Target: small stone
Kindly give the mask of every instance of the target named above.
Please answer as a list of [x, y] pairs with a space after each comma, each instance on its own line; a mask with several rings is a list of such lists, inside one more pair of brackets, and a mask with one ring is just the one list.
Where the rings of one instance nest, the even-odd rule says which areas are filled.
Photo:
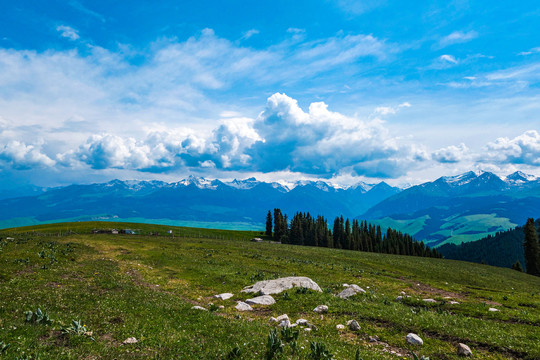
[[337, 326], [336, 324], [336, 329], [340, 330], [345, 329], [345, 326], [342, 324], [338, 324]]
[[309, 324], [308, 320], [304, 319], [299, 319], [296, 321], [296, 325], [297, 324], [301, 326], [308, 326]]
[[353, 285], [350, 285], [345, 289], [338, 294], [337, 297], [339, 297], [345, 299], [355, 295], [359, 293], [365, 293], [366, 291], [357, 285], [355, 284], [351, 284]]
[[342, 284], [343, 287], [349, 287], [350, 285], [346, 283]]
[[272, 317], [270, 317], [269, 322], [272, 323], [277, 323], [278, 321], [276, 318]]
[[328, 306], [324, 305], [320, 305], [316, 307], [313, 311], [317, 313], [324, 313], [328, 312]]
[[459, 343], [457, 349], [457, 354], [461, 356], [472, 356], [472, 352], [470, 348], [466, 345], [462, 343]]
[[250, 305], [244, 302], [240, 301], [239, 301], [235, 307], [238, 311], [252, 311], [253, 309]]
[[289, 320], [289, 318], [287, 314], [283, 314], [283, 315], [278, 316], [276, 320], [278, 323], [286, 319], [287, 320]]
[[290, 323], [289, 319], [285, 319], [281, 321], [278, 326], [281, 328], [286, 328], [291, 327], [291, 323]]
[[205, 311], [209, 311], [205, 308], [200, 306], [193, 306], [192, 309]]
[[349, 329], [353, 331], [359, 331], [361, 329], [359, 324], [356, 320], [352, 320], [352, 321], [349, 325]]
[[449, 301], [449, 304], [454, 305], [459, 304], [459, 302], [455, 301]]
[[122, 344], [131, 344], [138, 343], [138, 340], [134, 337], [130, 337], [128, 338], [122, 342], [124, 343]]
[[489, 308], [488, 311], [493, 312], [498, 312], [501, 310], [494, 308]]
[[406, 294], [403, 290], [402, 292], [401, 290], [400, 295], [405, 296]]
[[369, 342], [377, 342], [381, 339], [376, 335], [372, 336], [369, 337]]
[[403, 297], [404, 296], [397, 296], [396, 299], [396, 301], [402, 301]]
[[235, 295], [231, 293], [221, 293], [223, 294], [214, 295], [213, 298], [222, 300], [226, 300], [233, 297]]
[[424, 302], [431, 303], [437, 303], [437, 301], [433, 299], [429, 298], [427, 299], [423, 299]]
[[409, 333], [406, 337], [407, 342], [408, 342], [414, 345], [423, 345], [423, 340], [417, 335], [413, 333]]
[[310, 328], [304, 328], [304, 331], [309, 332], [313, 330]]
[[226, 307], [223, 305], [218, 306], [219, 309], [223, 309]]
[[257, 297], [251, 299], [247, 299], [245, 302], [248, 304], [253, 305], [271, 305], [275, 304], [275, 301], [273, 297], [269, 295], [265, 295]]

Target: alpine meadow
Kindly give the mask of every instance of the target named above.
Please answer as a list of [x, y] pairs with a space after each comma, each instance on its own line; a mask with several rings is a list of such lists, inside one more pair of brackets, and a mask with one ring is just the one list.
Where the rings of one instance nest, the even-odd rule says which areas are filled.
[[186, 359], [231, 360], [432, 360], [485, 359], [540, 360], [540, 5], [532, 0], [509, 3], [480, 0], [409, 2], [390, 0], [158, 1], [53, 0], [44, 2], [4, 2], [0, 16], [0, 360]]

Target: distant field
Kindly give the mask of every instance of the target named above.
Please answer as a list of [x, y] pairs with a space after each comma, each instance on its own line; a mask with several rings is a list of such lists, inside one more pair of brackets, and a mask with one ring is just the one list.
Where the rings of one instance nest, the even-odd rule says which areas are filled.
[[[267, 243], [253, 243], [248, 240], [261, 232], [189, 228], [133, 223], [90, 222], [55, 224], [2, 230], [0, 238], [0, 344], [11, 344], [0, 356], [7, 359], [30, 358], [57, 359], [264, 359], [269, 331], [275, 328], [267, 319], [286, 313], [293, 320], [304, 318], [317, 327], [311, 333], [300, 329], [296, 350], [290, 345], [284, 346], [284, 359], [316, 359], [309, 342], [321, 344], [337, 359], [355, 359], [355, 354], [364, 359], [412, 359], [412, 352], [434, 359], [457, 359], [456, 346], [460, 341], [470, 346], [476, 359], [540, 359], [540, 279], [512, 270], [456, 261], [358, 252]], [[240, 312], [235, 309], [236, 301], [253, 297], [239, 290], [259, 280], [293, 275], [308, 276], [321, 286], [323, 293], [293, 290], [275, 296], [276, 305], [255, 307], [253, 312]], [[39, 308], [47, 312], [54, 321], [50, 324], [25, 323], [25, 311]], [[357, 284], [368, 291], [347, 300], [337, 298], [343, 283]], [[111, 229], [136, 228], [142, 235], [91, 234], [91, 229]], [[60, 331], [78, 319], [87, 328], [78, 335], [72, 331], [64, 334]], [[336, 324], [343, 324], [355, 318], [362, 328], [358, 331], [336, 329]], [[425, 341], [423, 346], [410, 345], [404, 338], [410, 332], [415, 332]], [[329, 313], [322, 316], [311, 311], [319, 304], [329, 305]], [[230, 291], [235, 297], [224, 301], [212, 299], [213, 295]], [[121, 345], [129, 337], [137, 337], [137, 344]], [[401, 301], [395, 300], [402, 290], [411, 297]], [[195, 304], [215, 311], [191, 310]], [[379, 336], [379, 342], [369, 342], [369, 336]], [[425, 298], [436, 299], [434, 304], [423, 302]], [[498, 308], [498, 312], [487, 311], [491, 307]]]

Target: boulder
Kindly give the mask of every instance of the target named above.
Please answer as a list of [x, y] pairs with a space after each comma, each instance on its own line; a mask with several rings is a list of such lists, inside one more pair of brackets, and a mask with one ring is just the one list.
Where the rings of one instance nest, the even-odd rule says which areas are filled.
[[247, 299], [245, 302], [248, 304], [253, 305], [271, 305], [275, 304], [275, 301], [273, 297], [269, 295], [265, 295], [257, 297], [251, 299]]
[[239, 301], [235, 307], [238, 311], [252, 311], [253, 309], [250, 305], [244, 302], [240, 301]]
[[356, 320], [352, 320], [348, 325], [350, 330], [355, 331], [359, 331], [361, 329], [359, 324]]
[[213, 298], [222, 300], [226, 300], [233, 297], [235, 295], [231, 293], [221, 293], [223, 294], [214, 295]]
[[417, 335], [413, 333], [409, 333], [406, 337], [407, 342], [414, 345], [423, 345], [423, 340]]
[[461, 356], [472, 356], [472, 352], [470, 348], [466, 345], [462, 343], [459, 343], [457, 349], [457, 354]]
[[193, 306], [191, 309], [199, 310], [208, 311], [206, 308], [199, 306]]
[[328, 312], [328, 306], [324, 305], [320, 305], [316, 307], [313, 311], [317, 313], [324, 313]]
[[252, 293], [259, 293], [262, 295], [278, 294], [286, 290], [288, 290], [294, 287], [301, 287], [309, 289], [320, 292], [322, 292], [321, 288], [314, 281], [309, 278], [305, 277], [286, 277], [272, 280], [268, 280], [260, 281], [250, 286], [244, 288], [241, 292]]
[[349, 297], [353, 296], [359, 293], [365, 293], [366, 291], [357, 285], [355, 284], [351, 284], [353, 285], [349, 285], [347, 288], [340, 292], [337, 296], [341, 298], [345, 299]]

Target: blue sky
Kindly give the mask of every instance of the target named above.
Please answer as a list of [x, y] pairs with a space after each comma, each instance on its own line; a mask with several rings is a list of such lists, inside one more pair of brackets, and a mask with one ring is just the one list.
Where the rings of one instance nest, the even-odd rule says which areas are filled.
[[220, 179], [255, 177], [260, 179], [289, 181], [320, 178], [346, 185], [359, 181], [374, 182], [384, 180], [393, 184], [416, 183], [479, 168], [505, 175], [517, 170], [540, 176], [540, 6], [534, 1], [495, 4], [489, 1], [436, 1], [432, 2], [312, 0], [308, 1], [151, 1], [39, 1], [5, 2], [0, 18], [0, 165], [4, 189], [19, 183], [49, 186], [119, 179], [156, 179], [174, 181], [191, 174]]

